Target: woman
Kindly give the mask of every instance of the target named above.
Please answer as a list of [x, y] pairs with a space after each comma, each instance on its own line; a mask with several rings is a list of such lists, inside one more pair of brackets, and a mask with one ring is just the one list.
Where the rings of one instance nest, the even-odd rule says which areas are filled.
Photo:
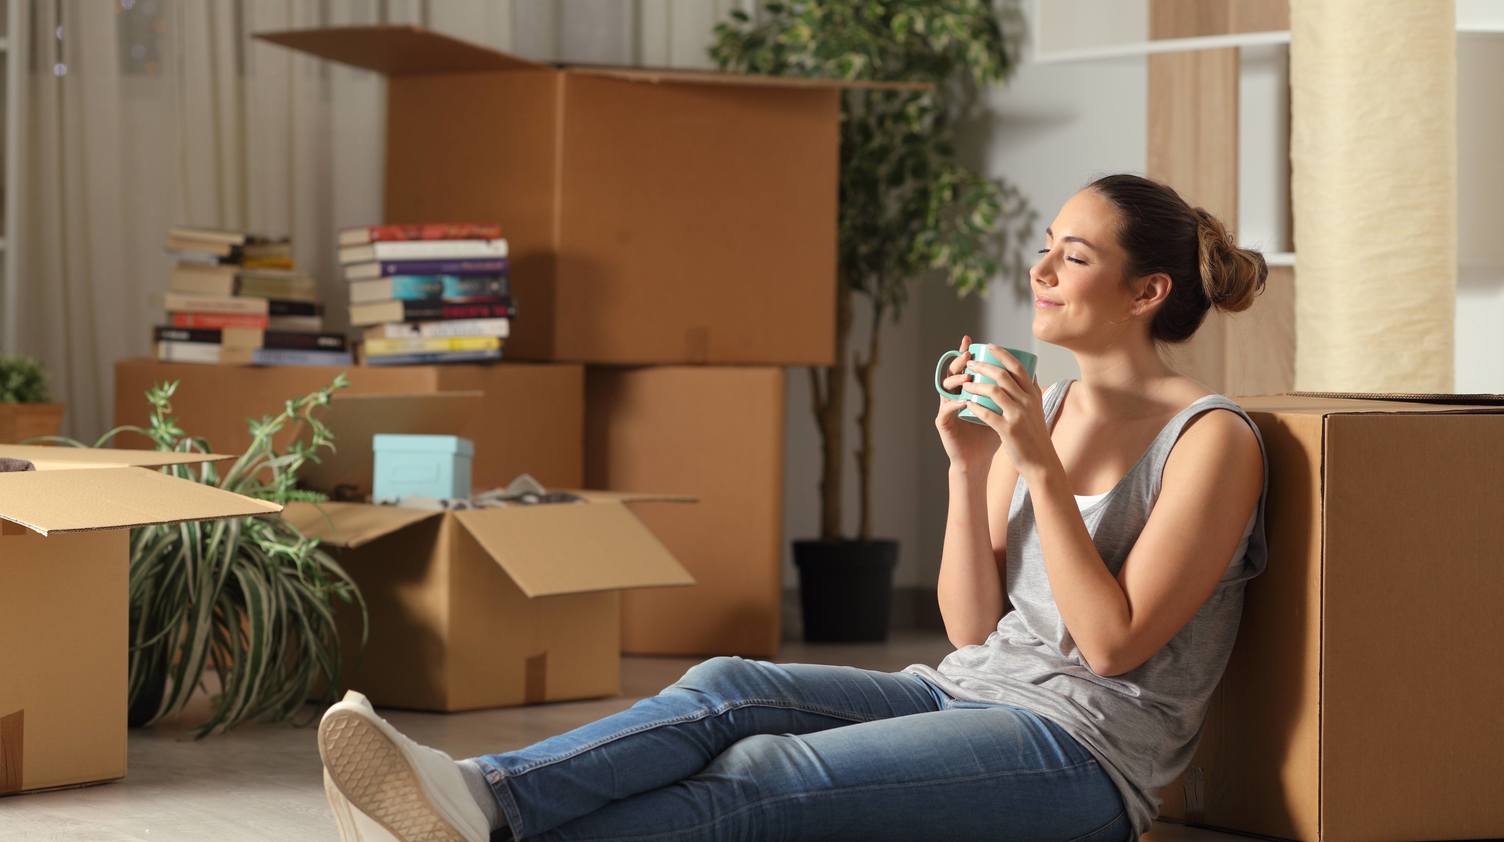
[[[1073, 351], [1083, 376], [1043, 391], [1011, 356], [994, 348], [1001, 367], [959, 357], [944, 384], [953, 391], [979, 372], [998, 385], [966, 384], [1003, 410], [942, 398], [935, 425], [950, 461], [950, 503], [938, 585], [939, 603], [954, 651], [935, 668], [915, 665], [899, 673], [718, 658], [694, 666], [674, 685], [620, 713], [524, 749], [456, 762], [397, 733], [354, 692], [326, 713], [319, 735], [328, 791], [346, 839], [392, 837], [372, 829], [372, 819], [401, 839], [481, 840], [489, 837], [556, 840], [735, 839], [1131, 839], [1148, 829], [1158, 807], [1156, 791], [1179, 775], [1191, 758], [1210, 694], [1222, 674], [1236, 635], [1245, 583], [1266, 566], [1263, 521], [1266, 464], [1258, 431], [1237, 405], [1168, 367], [1158, 346], [1188, 340], [1213, 306], [1233, 312], [1249, 307], [1267, 275], [1261, 255], [1235, 246], [1221, 222], [1159, 183], [1127, 174], [1096, 180], [1066, 203], [1052, 223], [1030, 277], [1036, 300], [1033, 335]], [[955, 417], [967, 405], [987, 422], [977, 426]]]

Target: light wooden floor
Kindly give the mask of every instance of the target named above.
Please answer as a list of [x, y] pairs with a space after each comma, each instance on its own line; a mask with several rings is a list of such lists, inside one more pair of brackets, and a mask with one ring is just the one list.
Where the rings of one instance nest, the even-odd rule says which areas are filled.
[[[247, 726], [225, 735], [196, 742], [187, 736], [185, 724], [172, 724], [130, 733], [127, 777], [123, 781], [71, 790], [0, 798], [0, 840], [113, 842], [132, 839], [141, 842], [287, 840], [336, 840], [337, 836], [322, 791], [319, 762], [313, 730], [274, 726]], [[675, 681], [697, 658], [625, 658], [622, 698], [447, 715], [394, 712], [384, 714], [397, 727], [415, 739], [461, 757], [519, 747], [617, 711]], [[880, 645], [822, 646], [788, 643], [778, 660], [853, 665], [894, 671], [916, 662], [935, 663], [950, 650], [943, 637], [907, 635]], [[1154, 842], [1205, 842], [1243, 838], [1159, 822], [1149, 838]]]

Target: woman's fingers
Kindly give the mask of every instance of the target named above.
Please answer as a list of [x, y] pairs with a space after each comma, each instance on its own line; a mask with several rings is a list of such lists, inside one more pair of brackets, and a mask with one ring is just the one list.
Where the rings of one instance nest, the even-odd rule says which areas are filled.
[[967, 383], [971, 382], [971, 377], [966, 373], [950, 375], [941, 382], [946, 391], [954, 393], [959, 391], [960, 387]]

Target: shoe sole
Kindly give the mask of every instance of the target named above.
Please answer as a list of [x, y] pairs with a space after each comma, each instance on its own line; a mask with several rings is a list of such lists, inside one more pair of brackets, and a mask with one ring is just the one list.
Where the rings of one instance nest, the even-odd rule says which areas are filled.
[[326, 715], [318, 728], [320, 753], [331, 780], [352, 806], [404, 842], [466, 842], [465, 838], [443, 815], [426, 794], [417, 775], [399, 747], [369, 719], [354, 711], [338, 710]]

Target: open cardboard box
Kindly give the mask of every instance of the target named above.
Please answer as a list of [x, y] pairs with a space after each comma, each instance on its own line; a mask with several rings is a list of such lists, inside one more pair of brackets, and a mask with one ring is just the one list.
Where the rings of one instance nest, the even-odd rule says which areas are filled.
[[384, 221], [398, 223], [462, 220], [498, 221], [509, 243], [512, 287], [521, 312], [505, 345], [508, 358], [622, 364], [831, 364], [835, 345], [840, 93], [847, 88], [924, 89], [924, 84], [862, 82], [623, 67], [545, 64], [410, 26], [365, 26], [259, 33], [258, 39], [388, 76]]
[[1265, 438], [1271, 475], [1265, 522], [1271, 560], [1265, 573], [1248, 584], [1237, 645], [1211, 704], [1196, 755], [1183, 777], [1162, 791], [1161, 816], [1216, 828], [1292, 839], [1390, 840], [1504, 838], [1504, 728], [1499, 699], [1504, 698], [1504, 549], [1504, 397], [1484, 395], [1370, 395], [1352, 393], [1239, 398]]
[[[650, 502], [692, 503], [692, 498], [668, 495], [576, 491], [583, 502], [447, 511], [358, 503], [290, 504], [283, 515], [310, 536], [322, 539], [361, 589], [370, 615], [370, 638], [363, 657], [347, 656], [345, 682], [381, 705], [424, 710], [452, 711], [614, 695], [619, 692], [620, 620], [619, 593], [622, 589], [693, 584], [694, 579], [627, 506]], [[354, 453], [369, 450], [372, 434], [414, 432], [403, 424], [428, 417], [440, 406], [456, 426], [465, 424], [466, 395], [438, 394], [381, 397], [387, 412], [372, 424], [369, 399], [336, 396], [326, 417], [345, 456], [324, 465], [324, 482], [369, 486]], [[343, 639], [359, 639], [356, 611], [341, 605], [338, 618]]]
[[0, 445], [0, 457], [31, 461], [35, 471], [0, 473], [0, 795], [118, 779], [126, 774], [128, 528], [153, 524], [274, 514], [282, 507], [151, 470], [156, 467], [217, 461], [229, 457], [207, 454]]

